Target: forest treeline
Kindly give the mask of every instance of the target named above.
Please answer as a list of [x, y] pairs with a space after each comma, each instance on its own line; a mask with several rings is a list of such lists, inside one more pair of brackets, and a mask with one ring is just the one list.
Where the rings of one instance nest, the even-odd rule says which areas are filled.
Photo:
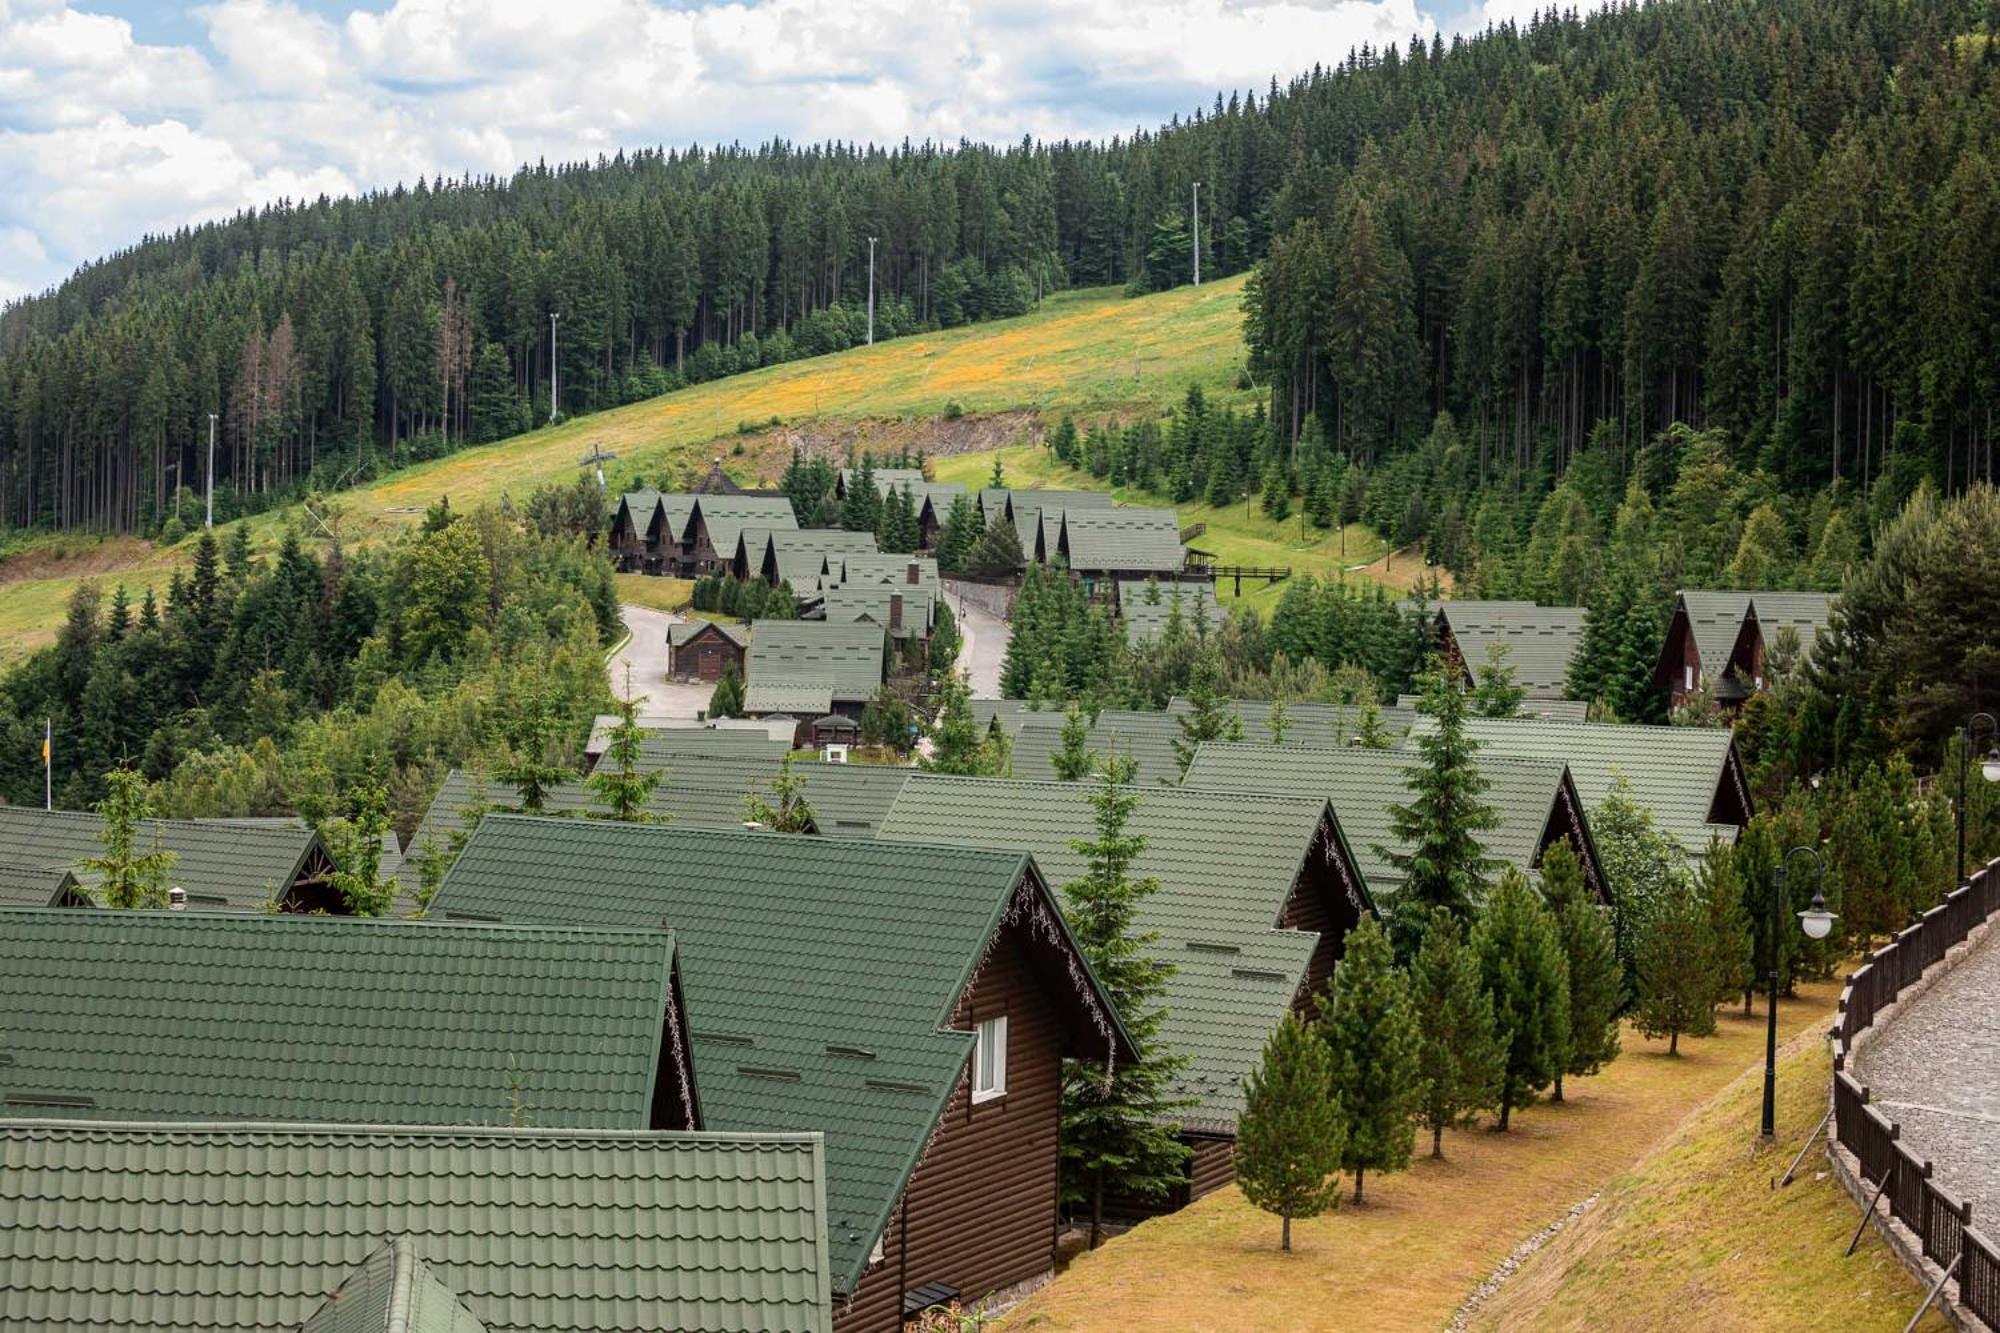
[[1269, 429], [1289, 443], [1314, 422], [1334, 450], [1372, 466], [1422, 438], [1444, 408], [1476, 444], [1476, 474], [1562, 468], [1590, 443], [1625, 451], [1671, 422], [1726, 430], [1744, 465], [1763, 465], [1791, 488], [1927, 473], [1949, 490], [1991, 473], [1991, 403], [2000, 389], [1999, 51], [1972, 0], [1666, 1], [1370, 51], [1129, 138], [989, 147], [794, 145], [642, 152], [495, 178], [430, 181], [357, 199], [296, 201], [143, 242], [0, 314], [0, 524], [152, 530], [169, 523], [177, 489], [196, 496], [213, 412], [225, 515], [546, 421], [552, 313], [562, 412], [586, 411], [765, 363], [839, 349], [864, 337], [868, 239], [877, 238], [878, 337], [1021, 311], [1052, 286], [1117, 283], [1148, 291], [1188, 278], [1191, 185], [1200, 180], [1205, 275], [1260, 265], [1247, 302], [1251, 381], [1268, 391]]

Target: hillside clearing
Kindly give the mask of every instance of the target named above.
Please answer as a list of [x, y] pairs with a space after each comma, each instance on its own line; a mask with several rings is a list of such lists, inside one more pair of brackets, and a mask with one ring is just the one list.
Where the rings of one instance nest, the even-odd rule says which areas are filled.
[[[1004, 1328], [1045, 1330], [1235, 1330], [1306, 1329], [1437, 1330], [1520, 1242], [1635, 1167], [1655, 1146], [1674, 1137], [1687, 1115], [1750, 1070], [1760, 1061], [1763, 1023], [1725, 1014], [1716, 1037], [1684, 1043], [1679, 1059], [1627, 1029], [1623, 1055], [1601, 1075], [1569, 1084], [1566, 1104], [1531, 1107], [1505, 1136], [1479, 1129], [1447, 1135], [1445, 1162], [1419, 1158], [1408, 1173], [1370, 1179], [1368, 1205], [1294, 1224], [1294, 1254], [1278, 1252], [1278, 1220], [1251, 1207], [1233, 1186], [1174, 1214], [1149, 1221], [1074, 1262], [1064, 1274], [1009, 1313]], [[1798, 1328], [1838, 1326], [1897, 1329], [1919, 1297], [1885, 1257], [1882, 1281], [1855, 1280], [1872, 1261], [1858, 1254], [1850, 1269], [1836, 1270], [1838, 1246], [1801, 1268], [1797, 1281], [1811, 1285], [1812, 1299], [1792, 1306]], [[1825, 1105], [1821, 1070], [1791, 1073], [1784, 1102], [1789, 1144], [1742, 1163], [1760, 1186], [1778, 1173]], [[1785, 1035], [1816, 1034], [1825, 1028], [1838, 987], [1818, 982], [1779, 1008]], [[1754, 1107], [1717, 1110], [1712, 1139], [1747, 1151], [1755, 1130]], [[1802, 1192], [1782, 1206], [1831, 1214], [1820, 1193]], [[1612, 1302], [1619, 1279], [1612, 1276], [1589, 1301]], [[1745, 1248], [1770, 1247], [1769, 1236], [1754, 1231], [1739, 1238]], [[1591, 1324], [1595, 1308], [1587, 1302], [1578, 1307], [1578, 1328]], [[1893, 1306], [1902, 1312], [1892, 1324], [1883, 1312]], [[1636, 1317], [1629, 1327], [1660, 1327]]]
[[[1169, 404], [1195, 382], [1213, 397], [1230, 398], [1243, 355], [1240, 306], [1245, 274], [1139, 298], [1106, 287], [1056, 294], [1030, 315], [893, 340], [724, 378], [413, 466], [374, 483], [330, 496], [340, 533], [350, 544], [386, 540], [415, 526], [440, 495], [462, 510], [510, 496], [518, 503], [539, 485], [570, 480], [593, 445], [618, 455], [611, 477], [687, 475], [718, 455], [741, 481], [775, 478], [796, 436], [837, 442], [854, 434], [854, 423], [939, 417], [941, 426], [991, 414], [1103, 413]], [[86, 576], [162, 592], [172, 569], [192, 558], [193, 538], [167, 549], [121, 537], [111, 558], [86, 557], [97, 544], [71, 536], [77, 565], [33, 568], [33, 576], [8, 575], [10, 561], [0, 562], [0, 663], [52, 640], [73, 587]], [[296, 505], [249, 518], [255, 547], [269, 549]]]

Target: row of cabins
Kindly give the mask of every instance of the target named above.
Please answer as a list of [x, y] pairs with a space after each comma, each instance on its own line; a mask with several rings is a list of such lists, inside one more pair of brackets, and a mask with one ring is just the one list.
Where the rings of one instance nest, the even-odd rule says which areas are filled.
[[[1685, 590], [1679, 592], [1654, 673], [1654, 686], [1667, 695], [1671, 707], [1703, 689], [1722, 707], [1732, 710], [1766, 685], [1766, 661], [1782, 632], [1796, 634], [1801, 655], [1808, 653], [1830, 616], [1832, 596], [1824, 593]], [[1507, 648], [1507, 662], [1530, 701], [1562, 701], [1570, 668], [1584, 640], [1585, 608], [1541, 605], [1524, 601], [1449, 600], [1432, 606], [1435, 646], [1470, 685], [1496, 645]]]
[[[1068, 933], [1055, 887], [1082, 871], [1074, 840], [1090, 836], [1089, 787], [1032, 778], [1053, 715], [993, 706], [990, 723], [1015, 733], [1017, 780], [954, 778], [899, 769], [802, 765], [813, 835], [745, 831], [745, 798], [777, 777], [787, 743], [749, 728], [649, 732], [640, 764], [668, 775], [651, 799], [668, 825], [488, 814], [471, 832], [425, 922], [216, 912], [116, 913], [25, 907], [0, 910], [0, 1214], [0, 1326], [148, 1328], [200, 1309], [204, 1328], [287, 1328], [325, 1317], [326, 1292], [372, 1291], [389, 1271], [432, 1282], [488, 1327], [892, 1328], [932, 1300], [977, 1296], [1043, 1275], [1054, 1263], [1060, 1061], [1129, 1059], [1129, 1043]], [[1326, 981], [1348, 928], [1397, 889], [1379, 850], [1413, 756], [1321, 742], [1339, 722], [1305, 711], [1308, 744], [1204, 744], [1182, 781], [1163, 731], [1175, 714], [1101, 714], [1092, 741], [1143, 756], [1138, 873], [1161, 880], [1141, 920], [1176, 964], [1165, 1038], [1186, 1052], [1184, 1133], [1197, 1153], [1178, 1203], [1227, 1182], [1243, 1082], [1272, 1026]], [[1480, 722], [1497, 826], [1486, 852], [1532, 873], [1555, 838], [1568, 839], [1601, 884], [1585, 810], [1616, 771], [1682, 840], [1749, 814], [1725, 731]], [[417, 839], [448, 839], [483, 793], [455, 774], [435, 799]], [[550, 795], [556, 812], [589, 804], [575, 783]]]

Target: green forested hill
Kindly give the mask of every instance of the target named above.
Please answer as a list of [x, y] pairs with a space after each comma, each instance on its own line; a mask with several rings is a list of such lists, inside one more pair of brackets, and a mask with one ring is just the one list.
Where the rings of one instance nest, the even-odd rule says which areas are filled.
[[2000, 58], [1976, 0], [1667, 0], [1350, 57], [1126, 141], [890, 150], [772, 145], [752, 151], [645, 153], [491, 180], [436, 181], [357, 200], [300, 202], [142, 243], [0, 317], [0, 519], [15, 524], [153, 529], [199, 466], [209, 413], [218, 414], [225, 513], [263, 505], [292, 488], [341, 484], [546, 417], [549, 314], [560, 314], [561, 408], [575, 414], [856, 341], [868, 236], [877, 236], [884, 335], [1022, 311], [1042, 288], [1111, 283], [1154, 289], [1185, 279], [1188, 192], [1200, 180], [1205, 273], [1227, 275], [1262, 259], [1250, 306], [1254, 365], [1284, 435], [1316, 422], [1334, 446], [1369, 464], [1395, 455], [1448, 406], [1476, 445], [1479, 482], [1508, 467], [1555, 472], [1595, 442], [1622, 460], [1669, 421], [1724, 428], [1739, 464], [1762, 465], [1787, 489], [1926, 474], [1954, 484], [1990, 470], [1990, 401], [2000, 390], [1999, 184]]

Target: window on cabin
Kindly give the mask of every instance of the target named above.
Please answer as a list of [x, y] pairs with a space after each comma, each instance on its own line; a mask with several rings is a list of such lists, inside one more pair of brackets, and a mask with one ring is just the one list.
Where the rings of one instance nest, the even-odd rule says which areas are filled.
[[1007, 1020], [1004, 1015], [979, 1022], [977, 1030], [972, 1087], [972, 1102], [978, 1103], [1003, 1097], [1006, 1090]]
[[1684, 667], [1684, 689], [1691, 692], [1694, 688], [1695, 684], [1694, 676], [1695, 672], [1694, 666], [1687, 663]]

